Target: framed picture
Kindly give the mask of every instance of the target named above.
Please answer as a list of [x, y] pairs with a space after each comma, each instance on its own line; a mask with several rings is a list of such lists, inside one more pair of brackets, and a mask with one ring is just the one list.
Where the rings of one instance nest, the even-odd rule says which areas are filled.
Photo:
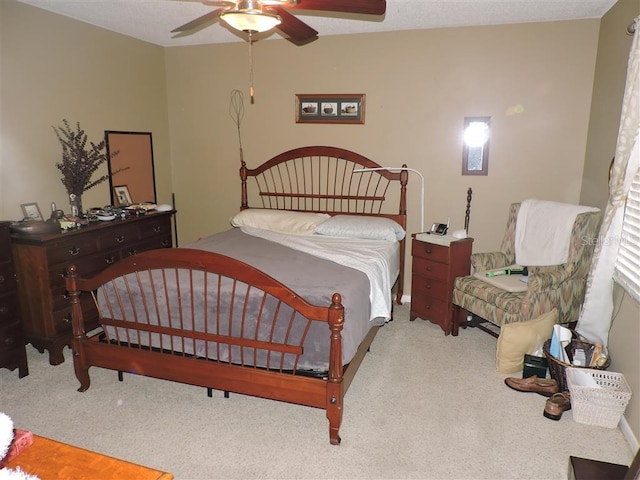
[[25, 219], [32, 220], [37, 220], [42, 221], [44, 220], [41, 213], [37, 203], [28, 203], [24, 204], [21, 204], [21, 208]]
[[320, 123], [343, 124], [364, 124], [365, 118], [365, 94], [296, 94], [296, 123]]
[[114, 200], [115, 206], [127, 206], [132, 204], [131, 196], [127, 185], [122, 185], [120, 186], [116, 186], [113, 188], [114, 194]]

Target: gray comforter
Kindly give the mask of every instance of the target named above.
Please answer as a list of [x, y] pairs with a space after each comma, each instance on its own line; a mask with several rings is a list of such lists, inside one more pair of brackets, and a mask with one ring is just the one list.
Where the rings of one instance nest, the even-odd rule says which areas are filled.
[[[367, 333], [377, 323], [370, 321], [369, 281], [365, 273], [261, 238], [243, 233], [240, 229], [235, 228], [183, 246], [217, 253], [234, 258], [257, 268], [286, 285], [309, 303], [329, 307], [333, 293], [340, 293], [345, 310], [342, 356], [343, 364], [350, 362]], [[113, 302], [113, 287], [108, 288], [98, 296], [100, 308], [114, 318], [130, 317], [135, 311], [137, 316], [148, 310], [149, 298], [154, 297], [157, 305], [164, 305], [173, 312], [169, 316], [163, 311], [153, 312], [151, 322], [167, 326], [177, 326], [168, 318], [185, 318], [194, 323], [193, 330], [217, 332], [223, 335], [239, 335], [239, 322], [233, 324], [234, 332], [224, 331], [225, 326], [215, 325], [216, 313], [209, 311], [209, 325], [205, 327], [201, 312], [203, 301], [193, 307], [189, 303], [191, 295], [183, 294], [177, 297], [174, 292], [183, 291], [187, 286], [204, 290], [203, 285], [208, 285], [210, 310], [217, 303], [215, 296], [218, 289], [216, 276], [210, 274], [205, 284], [204, 278], [189, 278], [189, 272], [182, 271], [168, 279], [155, 271], [151, 278], [143, 277], [143, 292], [133, 301], [134, 305]], [[211, 346], [202, 341], [185, 341], [155, 334], [137, 334], [131, 330], [117, 329], [121, 340], [161, 348], [165, 348], [220, 360], [262, 367], [277, 365], [285, 370], [297, 369], [324, 372], [328, 370], [329, 358], [329, 325], [313, 321], [303, 345], [303, 354], [295, 366], [293, 354], [270, 353], [260, 352], [255, 361], [251, 352], [244, 353], [239, 347]], [[226, 305], [234, 304], [234, 315], [241, 315], [244, 292], [236, 289], [229, 283], [221, 285]], [[276, 338], [301, 338], [303, 331], [287, 332], [285, 321], [292, 313], [285, 308], [278, 315], [275, 327]], [[270, 325], [245, 325], [245, 334], [257, 329], [266, 336], [271, 329]], [[132, 278], [128, 287], [122, 279], [116, 283], [118, 289], [131, 291]], [[115, 338], [116, 330], [110, 327], [106, 331], [110, 338]], [[260, 299], [256, 299], [251, 308], [260, 309]], [[159, 288], [165, 281], [169, 282], [170, 289]], [[263, 308], [277, 308], [268, 302]], [[234, 302], [228, 301], [235, 295]]]

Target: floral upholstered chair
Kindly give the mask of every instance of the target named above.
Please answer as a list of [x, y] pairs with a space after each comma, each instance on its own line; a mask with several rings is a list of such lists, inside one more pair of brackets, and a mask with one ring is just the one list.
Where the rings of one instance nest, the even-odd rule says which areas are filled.
[[[536, 266], [528, 267], [528, 282], [525, 291], [509, 291], [502, 289], [472, 275], [456, 278], [453, 293], [454, 313], [452, 334], [456, 335], [459, 326], [466, 327], [468, 313], [474, 314], [474, 320], [469, 326], [477, 326], [497, 337], [494, 331], [482, 327], [481, 322], [489, 322], [499, 327], [505, 324], [533, 319], [557, 307], [559, 314], [558, 323], [568, 323], [576, 321], [584, 298], [586, 281], [594, 249], [600, 218], [600, 211], [577, 214], [571, 233], [570, 244], [566, 263], [550, 266]], [[521, 203], [514, 203], [510, 207], [506, 231], [500, 251], [489, 253], [479, 253], [471, 255], [471, 263], [474, 272], [490, 270], [515, 264], [515, 248], [516, 224]]]

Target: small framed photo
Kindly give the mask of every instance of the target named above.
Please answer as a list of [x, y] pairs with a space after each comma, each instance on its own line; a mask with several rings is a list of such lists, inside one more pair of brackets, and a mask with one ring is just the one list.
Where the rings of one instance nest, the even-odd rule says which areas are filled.
[[114, 194], [115, 206], [128, 206], [133, 203], [131, 197], [128, 187], [126, 185], [114, 186]]
[[296, 94], [296, 123], [320, 123], [343, 124], [364, 124], [365, 102], [365, 94]]
[[25, 219], [32, 220], [37, 220], [42, 221], [44, 220], [40, 211], [39, 207], [37, 203], [27, 203], [25, 204], [21, 204], [21, 208]]

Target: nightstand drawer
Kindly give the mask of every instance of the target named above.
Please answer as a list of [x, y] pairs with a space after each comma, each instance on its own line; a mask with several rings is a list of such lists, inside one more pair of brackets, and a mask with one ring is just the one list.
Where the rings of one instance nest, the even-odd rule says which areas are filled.
[[449, 314], [449, 304], [448, 300], [441, 300], [427, 296], [418, 296], [415, 299], [412, 295], [411, 304], [411, 311], [421, 318], [432, 320], [441, 325], [447, 325], [447, 318]]
[[449, 293], [446, 282], [418, 275], [412, 275], [412, 299], [414, 295], [423, 296], [430, 296], [437, 299], [448, 300], [448, 293]]
[[432, 278], [446, 279], [448, 274], [449, 268], [447, 264], [435, 262], [433, 261], [418, 257], [414, 257], [412, 267], [412, 275], [420, 275]]
[[419, 241], [414, 239], [412, 242], [412, 256], [428, 259], [438, 262], [445, 263], [445, 264], [449, 262], [449, 248], [445, 246]]

